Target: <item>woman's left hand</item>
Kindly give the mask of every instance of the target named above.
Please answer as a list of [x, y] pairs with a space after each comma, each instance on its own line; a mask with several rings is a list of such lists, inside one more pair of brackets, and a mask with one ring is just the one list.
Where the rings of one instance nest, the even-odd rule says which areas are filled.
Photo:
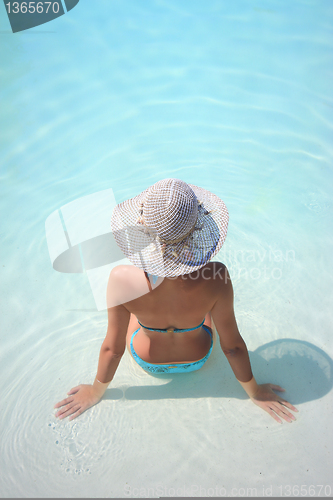
[[291, 423], [292, 421], [296, 420], [294, 416], [288, 409], [298, 412], [296, 408], [287, 401], [276, 394], [272, 389], [282, 392], [286, 390], [281, 387], [273, 384], [262, 384], [258, 385], [258, 389], [251, 399], [256, 405], [260, 407], [272, 416], [277, 422], [282, 423], [282, 421], [279, 417]]

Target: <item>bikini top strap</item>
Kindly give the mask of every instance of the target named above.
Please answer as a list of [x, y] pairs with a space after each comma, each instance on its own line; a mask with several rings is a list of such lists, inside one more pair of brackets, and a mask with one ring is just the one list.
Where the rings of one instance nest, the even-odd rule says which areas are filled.
[[172, 328], [166, 329], [161, 329], [151, 328], [144, 325], [138, 320], [137, 320], [140, 326], [150, 331], [152, 331], [163, 332], [163, 333], [171, 330], [177, 333], [178, 332], [186, 332], [195, 330], [203, 326], [205, 319], [196, 327], [195, 327], [188, 329], [176, 329]]
[[149, 290], [150, 292], [152, 291], [152, 287], [149, 279], [148, 274], [145, 270], [144, 272], [145, 276], [147, 281]]

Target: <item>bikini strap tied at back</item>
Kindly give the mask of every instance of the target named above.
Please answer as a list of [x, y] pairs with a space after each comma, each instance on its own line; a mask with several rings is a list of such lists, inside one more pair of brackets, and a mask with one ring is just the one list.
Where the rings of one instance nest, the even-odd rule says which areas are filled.
[[203, 326], [205, 320], [203, 320], [199, 325], [193, 328], [185, 329], [178, 329], [174, 328], [160, 329], [150, 328], [146, 326], [145, 326], [138, 321], [139, 325], [149, 331], [163, 332], [161, 333], [168, 332], [170, 333], [175, 332], [184, 332], [193, 331]]

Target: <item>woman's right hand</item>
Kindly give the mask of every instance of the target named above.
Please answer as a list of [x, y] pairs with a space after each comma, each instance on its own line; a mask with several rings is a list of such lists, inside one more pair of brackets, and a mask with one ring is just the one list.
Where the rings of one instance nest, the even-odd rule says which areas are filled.
[[53, 408], [62, 408], [54, 415], [60, 419], [70, 416], [69, 420], [72, 420], [81, 414], [86, 410], [99, 402], [101, 398], [101, 396], [93, 385], [82, 384], [78, 386], [71, 389], [68, 393], [69, 397], [57, 403]]

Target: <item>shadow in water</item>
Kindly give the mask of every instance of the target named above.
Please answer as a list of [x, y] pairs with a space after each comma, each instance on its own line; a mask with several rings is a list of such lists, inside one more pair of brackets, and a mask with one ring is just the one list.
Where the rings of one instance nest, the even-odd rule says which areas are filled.
[[122, 390], [117, 388], [110, 388], [109, 390], [108, 388], [103, 399], [114, 400], [118, 400], [123, 398], [124, 394]]
[[[280, 394], [294, 405], [321, 398], [332, 389], [332, 360], [323, 350], [308, 342], [292, 339], [282, 339], [268, 343], [249, 353], [253, 372], [258, 383], [271, 383], [279, 385], [287, 390]], [[231, 369], [223, 353], [217, 344], [210, 359], [201, 369], [196, 372], [180, 374], [170, 374], [147, 375], [167, 381], [163, 384], [148, 386], [136, 386], [127, 388], [123, 397], [130, 400], [144, 400], [213, 397], [247, 399], [247, 396], [235, 378]], [[119, 389], [108, 389], [105, 394], [105, 399], [119, 399]]]

